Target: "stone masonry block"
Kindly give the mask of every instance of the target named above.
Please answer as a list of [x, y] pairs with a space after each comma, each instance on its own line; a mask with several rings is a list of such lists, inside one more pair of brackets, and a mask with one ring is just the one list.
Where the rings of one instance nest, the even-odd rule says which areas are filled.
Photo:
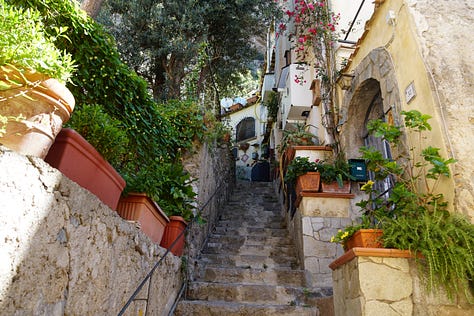
[[[389, 301], [399, 301], [408, 297], [413, 294], [413, 289], [412, 280], [410, 274], [390, 267], [386, 265], [369, 262], [359, 262], [359, 277], [361, 290], [367, 300], [375, 299]], [[390, 283], [390, 287], [386, 285]]]
[[349, 207], [350, 199], [342, 198], [333, 198], [311, 197], [303, 197], [299, 207], [299, 210], [303, 216], [322, 217], [348, 217], [349, 211]]
[[302, 217], [302, 221], [303, 235], [312, 236], [313, 236], [313, 228], [311, 224], [311, 218], [309, 217]]
[[387, 266], [404, 272], [409, 273], [409, 263], [407, 259], [405, 258], [383, 258], [383, 264], [387, 265]]
[[378, 316], [382, 315], [387, 316], [399, 316], [400, 314], [396, 311], [391, 308], [389, 303], [374, 300], [372, 301], [367, 301], [364, 306], [365, 312], [363, 312], [363, 315], [368, 316]]
[[315, 257], [335, 258], [336, 252], [336, 246], [334, 243], [318, 241], [311, 237], [303, 236], [303, 248], [304, 256], [306, 257], [317, 256]]

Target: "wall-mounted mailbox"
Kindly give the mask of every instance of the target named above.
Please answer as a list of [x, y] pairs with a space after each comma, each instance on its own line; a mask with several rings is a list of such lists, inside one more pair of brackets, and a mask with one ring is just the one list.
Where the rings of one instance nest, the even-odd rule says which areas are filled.
[[364, 159], [349, 159], [348, 162], [350, 166], [350, 173], [355, 179], [355, 181], [363, 182], [368, 180], [366, 163]]

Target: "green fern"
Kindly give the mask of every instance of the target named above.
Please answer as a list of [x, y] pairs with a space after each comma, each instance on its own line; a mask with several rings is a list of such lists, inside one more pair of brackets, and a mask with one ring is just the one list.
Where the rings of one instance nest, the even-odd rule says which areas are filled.
[[441, 287], [445, 289], [449, 299], [454, 300], [457, 293], [463, 293], [469, 302], [474, 303], [474, 292], [472, 288], [474, 273], [474, 226], [466, 219], [458, 214], [451, 214], [443, 209], [433, 211], [426, 211], [417, 216], [409, 217], [405, 216], [384, 222], [384, 246], [388, 248], [394, 248], [410, 250], [415, 254], [421, 254], [421, 257], [417, 258], [420, 270], [425, 272], [426, 277], [425, 282], [429, 291], [435, 290]]

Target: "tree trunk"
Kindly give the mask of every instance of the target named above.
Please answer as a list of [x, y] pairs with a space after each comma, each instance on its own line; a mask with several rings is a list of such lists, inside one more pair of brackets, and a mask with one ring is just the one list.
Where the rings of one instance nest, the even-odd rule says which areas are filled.
[[100, 10], [103, 0], [84, 0], [81, 5], [81, 9], [82, 9], [87, 12], [87, 13], [90, 17], [95, 18], [98, 14]]

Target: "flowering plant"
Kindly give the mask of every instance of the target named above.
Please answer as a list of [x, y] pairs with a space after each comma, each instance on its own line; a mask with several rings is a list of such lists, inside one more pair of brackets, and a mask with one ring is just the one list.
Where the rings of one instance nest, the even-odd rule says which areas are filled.
[[360, 224], [358, 225], [354, 225], [348, 226], [344, 229], [339, 229], [336, 235], [332, 236], [330, 240], [330, 242], [345, 244], [348, 239], [356, 232], [361, 229], [365, 226], [364, 224]]
[[302, 86], [307, 82], [304, 78], [304, 74], [298, 74], [300, 75], [295, 74], [294, 82]]
[[304, 58], [307, 46], [316, 48], [314, 52], [318, 51], [319, 46], [323, 44], [329, 44], [333, 42], [335, 38], [335, 32], [340, 16], [339, 14], [335, 14], [328, 9], [327, 1], [323, 0], [294, 0], [294, 4], [290, 4], [283, 6], [283, 10], [286, 17], [287, 21], [279, 24], [277, 36], [282, 33], [288, 32], [290, 39], [294, 42], [296, 51], [300, 56]]

